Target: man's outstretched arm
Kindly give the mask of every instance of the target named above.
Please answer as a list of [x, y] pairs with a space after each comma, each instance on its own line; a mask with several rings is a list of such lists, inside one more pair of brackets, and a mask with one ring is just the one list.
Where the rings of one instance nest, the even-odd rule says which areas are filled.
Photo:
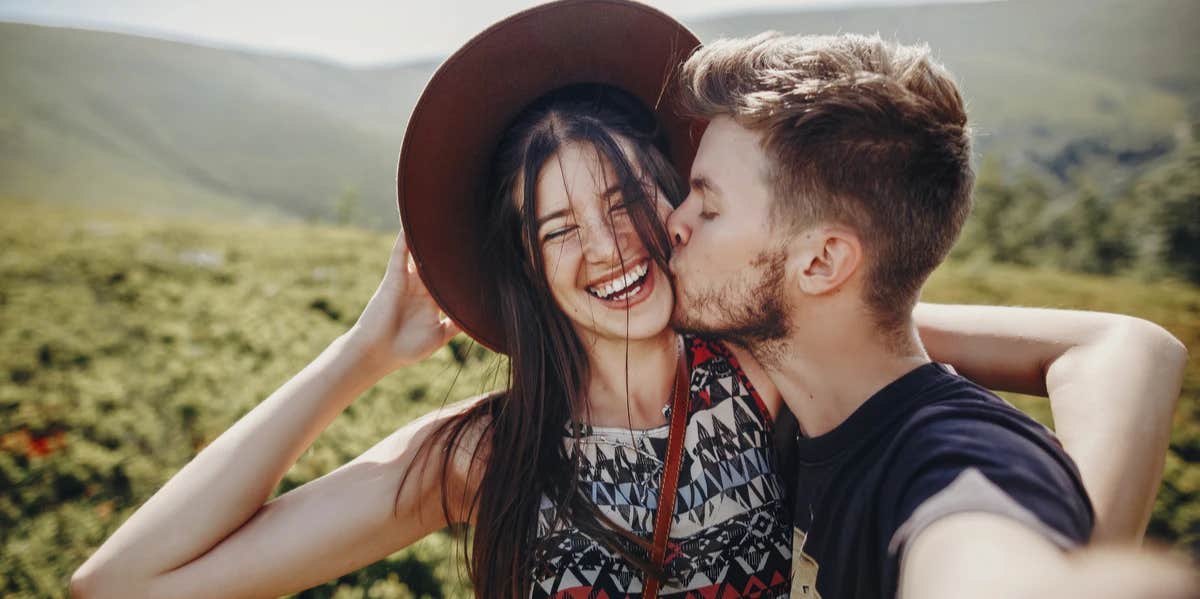
[[1141, 541], [1160, 484], [1173, 413], [1187, 361], [1187, 350], [1180, 341], [1157, 325], [1138, 318], [1094, 312], [1007, 307], [922, 304], [913, 312], [924, 344], [932, 359], [951, 364], [963, 375], [989, 388], [1050, 397], [1057, 436], [1077, 465], [1096, 510], [1094, 541]]
[[1200, 587], [1200, 581], [1187, 564], [1164, 553], [1129, 548], [1093, 547], [1065, 553], [1041, 533], [1014, 520], [987, 512], [965, 512], [945, 517], [931, 524], [913, 538], [902, 553], [898, 596], [902, 599], [954, 599], [969, 597], [982, 599], [1069, 598], [1096, 598], [1155, 597], [1165, 599], [1183, 599], [1194, 597]]

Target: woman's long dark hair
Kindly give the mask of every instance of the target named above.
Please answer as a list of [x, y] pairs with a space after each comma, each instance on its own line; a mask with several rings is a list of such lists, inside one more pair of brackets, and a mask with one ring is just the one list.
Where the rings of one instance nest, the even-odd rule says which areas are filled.
[[[458, 444], [482, 431], [472, 453], [472, 476], [480, 481], [474, 496], [464, 498], [475, 523], [467, 569], [478, 598], [527, 597], [534, 565], [544, 558], [536, 536], [540, 499], [544, 495], [557, 506], [558, 526], [565, 520], [639, 567], [661, 576], [647, 559], [649, 542], [611, 522], [580, 489], [578, 455], [564, 442], [568, 424], [590, 421], [585, 395], [589, 371], [587, 355], [571, 324], [550, 295], [536, 223], [536, 190], [539, 173], [567, 142], [589, 145], [616, 176], [633, 225], [651, 258], [666, 272], [671, 244], [654, 204], [656, 189], [675, 207], [683, 198], [682, 180], [667, 160], [667, 148], [652, 113], [634, 97], [619, 89], [597, 84], [579, 84], [551, 92], [526, 108], [506, 132], [496, 151], [486, 207], [481, 207], [487, 233], [480, 258], [493, 278], [491, 295], [482, 292], [481, 301], [497, 301], [503, 316], [509, 359], [507, 389], [482, 400], [461, 415], [445, 422], [425, 441], [417, 458], [424, 463], [436, 443], [444, 448], [439, 456], [444, 512], [450, 522], [448, 473]], [[622, 141], [631, 149], [632, 159], [622, 149]], [[577, 441], [581, 429], [570, 426]]]

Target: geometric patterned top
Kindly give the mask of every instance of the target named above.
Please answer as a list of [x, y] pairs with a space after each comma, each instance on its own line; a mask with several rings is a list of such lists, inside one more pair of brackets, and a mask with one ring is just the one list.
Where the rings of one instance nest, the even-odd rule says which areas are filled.
[[[660, 589], [660, 597], [667, 598], [787, 597], [790, 591], [792, 526], [773, 451], [770, 414], [728, 348], [714, 339], [684, 336], [690, 370], [690, 406], [672, 527], [667, 550], [667, 580]], [[584, 427], [578, 444], [568, 430], [565, 442], [581, 454], [581, 489], [606, 516], [649, 541], [651, 537], [670, 425], [636, 431], [613, 427]], [[556, 523], [557, 506], [544, 495], [541, 501], [537, 534], [547, 557], [534, 567], [531, 598], [612, 599], [641, 596], [644, 573], [569, 523]]]

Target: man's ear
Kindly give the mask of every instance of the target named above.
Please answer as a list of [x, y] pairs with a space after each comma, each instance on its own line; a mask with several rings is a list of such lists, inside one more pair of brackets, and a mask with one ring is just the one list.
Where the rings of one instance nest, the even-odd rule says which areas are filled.
[[789, 273], [801, 292], [810, 295], [822, 295], [835, 292], [842, 288], [860, 268], [864, 257], [862, 244], [856, 232], [844, 227], [833, 225], [820, 225], [797, 235], [792, 245], [791, 257], [789, 261]]

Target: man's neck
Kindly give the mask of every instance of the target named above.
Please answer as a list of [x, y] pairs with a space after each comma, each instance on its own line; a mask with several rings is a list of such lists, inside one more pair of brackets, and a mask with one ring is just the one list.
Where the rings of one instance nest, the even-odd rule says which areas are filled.
[[899, 340], [891, 339], [879, 333], [868, 319], [859, 316], [848, 319], [835, 319], [806, 318], [802, 326], [799, 322], [788, 338], [751, 350], [764, 367], [797, 420], [803, 433], [810, 438], [824, 434], [840, 425], [874, 394], [913, 369], [930, 361], [917, 335], [915, 327], [910, 322]]

